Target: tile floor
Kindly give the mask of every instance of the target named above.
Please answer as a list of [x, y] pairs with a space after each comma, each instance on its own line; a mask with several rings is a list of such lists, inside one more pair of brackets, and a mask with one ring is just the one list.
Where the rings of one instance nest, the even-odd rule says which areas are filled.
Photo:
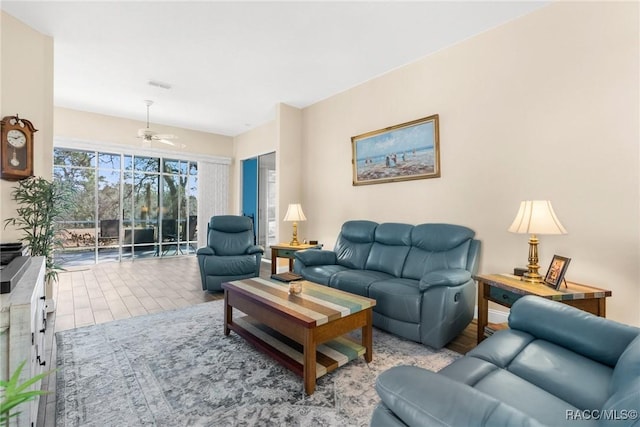
[[191, 256], [159, 259], [143, 259], [130, 262], [100, 264], [89, 267], [78, 268], [59, 274], [59, 281], [54, 290], [56, 305], [55, 331], [59, 331], [168, 310], [184, 307], [221, 298], [222, 294], [211, 294], [202, 290], [200, 276], [196, 258]]

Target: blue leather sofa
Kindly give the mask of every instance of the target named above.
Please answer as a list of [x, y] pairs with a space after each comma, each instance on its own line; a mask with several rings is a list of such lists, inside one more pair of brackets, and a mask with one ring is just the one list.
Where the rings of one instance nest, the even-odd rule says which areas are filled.
[[375, 410], [371, 422], [371, 426], [560, 426], [593, 425], [622, 427], [639, 425], [638, 416], [640, 409], [640, 329], [595, 316], [564, 304], [533, 296], [524, 296], [513, 304], [509, 318], [510, 329], [496, 332], [462, 358], [437, 373], [413, 366], [400, 366], [392, 368], [379, 375], [375, 387], [382, 401]]
[[207, 241], [207, 246], [197, 250], [197, 255], [201, 276], [203, 290], [214, 291], [222, 291], [221, 283], [225, 282], [244, 279], [259, 276], [261, 260], [264, 250], [261, 246], [254, 244], [253, 222], [250, 217], [229, 215], [213, 216], [208, 224]]
[[468, 228], [449, 224], [428, 224], [414, 225], [395, 223], [378, 223], [370, 221], [359, 220], [344, 222], [333, 251], [314, 249], [295, 252], [294, 271], [308, 280], [352, 293], [373, 298], [377, 302], [373, 312], [373, 325], [377, 327], [408, 339], [439, 349], [460, 333], [472, 321], [475, 304], [475, 283], [472, 277], [477, 268], [480, 241], [474, 239], [475, 233]]

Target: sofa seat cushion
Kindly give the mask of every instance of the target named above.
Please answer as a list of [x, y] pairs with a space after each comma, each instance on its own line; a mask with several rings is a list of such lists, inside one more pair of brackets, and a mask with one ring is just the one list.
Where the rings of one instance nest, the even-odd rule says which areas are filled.
[[[550, 391], [559, 398], [580, 409], [592, 409], [602, 407], [609, 395], [608, 389], [613, 373], [612, 368], [548, 341], [540, 340], [523, 331], [508, 329], [494, 333], [491, 340], [485, 340], [466, 355], [473, 359], [477, 358], [492, 364], [499, 368], [506, 369], [526, 381], [544, 390]], [[582, 372], [590, 372], [588, 379], [582, 379]], [[462, 381], [470, 385], [468, 381]]]
[[439, 374], [447, 377], [455, 381], [468, 385], [472, 387], [482, 379], [495, 370], [499, 369], [496, 365], [474, 357], [463, 357], [439, 371]]
[[396, 278], [373, 282], [369, 287], [369, 297], [376, 300], [375, 311], [387, 317], [404, 322], [416, 323], [420, 323], [421, 315], [421, 303], [422, 299], [417, 280]]
[[329, 286], [338, 289], [358, 295], [369, 297], [368, 291], [370, 284], [376, 281], [388, 279], [392, 278], [392, 276], [386, 273], [368, 270], [346, 270], [335, 273], [330, 279]]
[[[580, 409], [594, 409], [601, 408], [609, 397], [608, 387], [612, 377], [613, 369], [605, 365], [547, 341], [535, 340], [521, 351], [509, 366], [508, 370], [526, 381], [531, 383]], [[588, 377], [582, 374], [588, 372]]]
[[542, 423], [550, 426], [567, 425], [575, 425], [575, 421], [567, 419], [567, 410], [575, 412], [579, 409], [569, 403], [504, 369], [497, 369], [480, 380], [473, 388], [479, 391], [523, 412]]
[[466, 354], [469, 356], [478, 358], [493, 364], [501, 368], [506, 368], [521, 351], [531, 342], [535, 339], [532, 335], [522, 331], [511, 329], [506, 329], [495, 332], [492, 336], [492, 339], [483, 341], [476, 347]]
[[234, 256], [209, 256], [204, 258], [203, 270], [206, 275], [212, 274], [218, 276], [229, 276], [249, 274], [256, 271], [256, 255], [236, 255]]
[[325, 285], [329, 285], [330, 278], [338, 272], [342, 271], [349, 270], [348, 268], [340, 265], [311, 265], [303, 268], [301, 272], [302, 276], [307, 280]]
[[[541, 426], [536, 421], [529, 418], [522, 412], [462, 384], [448, 380], [443, 376], [415, 366], [396, 366], [380, 374], [377, 379], [375, 387], [384, 405], [382, 412], [377, 414], [376, 423], [371, 422], [371, 426], [386, 425], [433, 426]], [[473, 407], [473, 411], [468, 410], [469, 405]]]

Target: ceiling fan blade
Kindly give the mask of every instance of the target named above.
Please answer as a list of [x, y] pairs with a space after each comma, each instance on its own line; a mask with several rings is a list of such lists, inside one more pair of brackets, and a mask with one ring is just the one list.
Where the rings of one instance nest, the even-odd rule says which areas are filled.
[[173, 146], [177, 145], [175, 143], [170, 141], [166, 139], [153, 139], [161, 143], [162, 143]]
[[154, 138], [159, 139], [167, 139], [165, 140], [172, 139], [177, 139], [177, 136], [176, 136], [172, 134], [154, 134]]
[[143, 139], [143, 143], [150, 147], [151, 141], [158, 141], [158, 142], [174, 146], [178, 145], [168, 140], [177, 139], [177, 136], [170, 134], [160, 134], [150, 129], [149, 124], [149, 108], [154, 102], [150, 100], [145, 100], [145, 104], [147, 108], [147, 117], [146, 128], [138, 129], [137, 138]]

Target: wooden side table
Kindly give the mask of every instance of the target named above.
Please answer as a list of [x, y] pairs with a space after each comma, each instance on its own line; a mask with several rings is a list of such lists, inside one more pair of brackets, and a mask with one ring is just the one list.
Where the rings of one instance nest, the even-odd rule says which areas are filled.
[[566, 282], [567, 286], [563, 285], [557, 290], [543, 283], [539, 284], [522, 281], [520, 277], [508, 274], [490, 274], [473, 276], [478, 283], [478, 319], [477, 340], [479, 344], [484, 338], [484, 329], [488, 322], [488, 305], [490, 301], [506, 307], [511, 307], [516, 300], [525, 295], [534, 295], [561, 302], [602, 317], [606, 317], [606, 298], [612, 295], [611, 291], [590, 286], [570, 282]]
[[287, 243], [279, 243], [279, 244], [271, 246], [271, 274], [276, 274], [277, 270], [277, 258], [289, 258], [289, 271], [293, 271], [294, 255], [296, 251], [314, 248], [320, 248], [323, 246], [317, 244], [313, 245], [309, 244], [291, 245]]

